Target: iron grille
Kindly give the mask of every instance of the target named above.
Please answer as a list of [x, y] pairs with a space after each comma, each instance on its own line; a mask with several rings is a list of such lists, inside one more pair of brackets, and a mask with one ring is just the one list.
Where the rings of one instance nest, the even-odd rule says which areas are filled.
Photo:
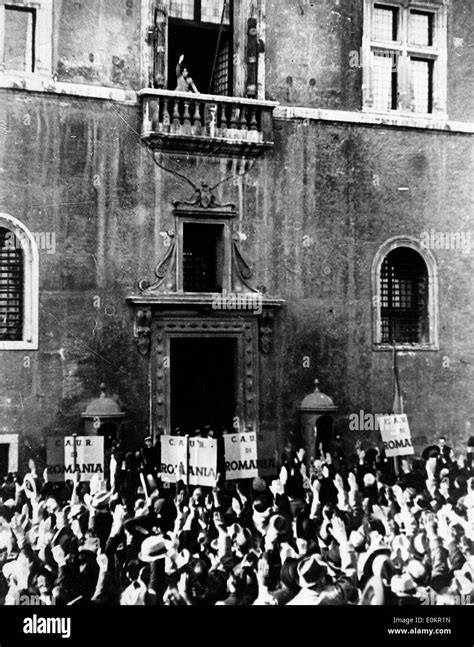
[[230, 52], [229, 42], [226, 41], [221, 44], [216, 63], [216, 68], [214, 74], [214, 84], [213, 93], [216, 95], [227, 96], [229, 92], [229, 50]]
[[212, 293], [221, 291], [220, 278], [222, 271], [222, 226], [188, 224], [183, 225], [183, 288], [185, 292]]
[[406, 248], [402, 248], [392, 251], [384, 260], [381, 272], [381, 313], [382, 343], [407, 343], [414, 344], [426, 342], [427, 328], [428, 279], [426, 266], [420, 255], [414, 251]]
[[9, 230], [0, 227], [0, 340], [5, 341], [20, 341], [23, 336], [23, 314], [24, 309], [23, 294], [24, 256], [23, 251], [16, 239]]

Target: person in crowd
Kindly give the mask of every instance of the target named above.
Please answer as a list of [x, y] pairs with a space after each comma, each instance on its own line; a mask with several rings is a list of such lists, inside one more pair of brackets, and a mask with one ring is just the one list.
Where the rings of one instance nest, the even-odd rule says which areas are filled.
[[[232, 483], [220, 471], [214, 488], [162, 484], [150, 438], [137, 455], [123, 446], [109, 457], [117, 463], [107, 479], [95, 475], [89, 483], [81, 483], [78, 475], [64, 484], [49, 483], [46, 471], [41, 478], [33, 463], [25, 480], [9, 474], [0, 488], [0, 604], [89, 605], [158, 606], [277, 606], [470, 604], [474, 594], [474, 473], [466, 456], [457, 456], [444, 444], [428, 447], [422, 459], [404, 458], [395, 474], [380, 448], [357, 444], [352, 455], [338, 437], [327, 452], [320, 448], [317, 459], [308, 460], [303, 449], [286, 448], [277, 476]], [[206, 437], [212, 437], [212, 428], [205, 428]]]

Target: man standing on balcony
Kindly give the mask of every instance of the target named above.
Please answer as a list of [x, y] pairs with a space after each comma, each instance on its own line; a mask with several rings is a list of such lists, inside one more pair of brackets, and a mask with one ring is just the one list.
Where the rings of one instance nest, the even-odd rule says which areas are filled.
[[190, 92], [199, 93], [192, 79], [189, 75], [187, 68], [181, 65], [184, 59], [184, 55], [181, 55], [178, 63], [176, 69], [177, 80], [177, 84], [176, 91], [185, 92]]

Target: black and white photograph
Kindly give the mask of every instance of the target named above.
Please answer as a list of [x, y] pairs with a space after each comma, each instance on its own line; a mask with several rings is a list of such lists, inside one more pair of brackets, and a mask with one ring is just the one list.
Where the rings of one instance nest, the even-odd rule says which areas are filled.
[[0, 0], [0, 646], [38, 644], [263, 645], [386, 644], [473, 645], [474, 541], [474, 0]]

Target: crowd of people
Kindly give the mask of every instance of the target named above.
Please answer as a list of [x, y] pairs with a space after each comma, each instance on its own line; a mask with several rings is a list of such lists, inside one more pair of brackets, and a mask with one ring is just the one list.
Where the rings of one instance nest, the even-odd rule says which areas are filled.
[[0, 488], [0, 604], [85, 605], [228, 605], [438, 605], [471, 604], [474, 578], [474, 481], [471, 446], [466, 455], [455, 456], [444, 440], [427, 448], [420, 460], [411, 457], [400, 460], [397, 471], [379, 448], [357, 445], [354, 453], [346, 452], [339, 436], [327, 447], [319, 446], [317, 459], [306, 461], [304, 450], [284, 452], [277, 476], [229, 483], [221, 473], [214, 488], [188, 487], [183, 483], [167, 484], [159, 479], [159, 457], [148, 439], [141, 452], [112, 453], [106, 473], [85, 483], [76, 474], [73, 481], [60, 484], [49, 482], [47, 473], [39, 475], [32, 460], [24, 480], [9, 474]]

